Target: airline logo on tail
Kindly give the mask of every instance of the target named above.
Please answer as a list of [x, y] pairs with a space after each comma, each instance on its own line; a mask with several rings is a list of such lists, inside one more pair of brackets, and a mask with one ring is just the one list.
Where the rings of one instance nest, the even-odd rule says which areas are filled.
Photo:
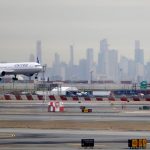
[[40, 62], [38, 58], [37, 56], [37, 63], [41, 63]]

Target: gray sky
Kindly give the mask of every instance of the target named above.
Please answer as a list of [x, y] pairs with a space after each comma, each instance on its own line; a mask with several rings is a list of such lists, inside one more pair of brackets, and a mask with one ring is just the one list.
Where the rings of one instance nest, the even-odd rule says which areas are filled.
[[51, 64], [53, 59], [54, 53], [57, 52], [62, 56], [62, 60], [69, 60], [69, 45], [73, 43], [75, 50], [76, 61], [80, 58], [85, 57], [86, 48], [93, 47], [95, 54], [95, 59], [97, 62], [97, 55], [99, 51], [99, 41], [104, 38], [107, 38], [111, 48], [118, 49], [120, 55], [122, 55], [133, 58], [134, 54], [134, 40], [141, 40], [141, 47], [144, 49], [146, 61], [150, 60], [150, 0], [0, 0], [0, 60], [3, 61], [13, 62], [18, 61], [28, 61], [29, 55], [31, 53], [35, 53], [35, 47], [36, 41], [40, 39], [42, 42], [43, 58], [43, 62]]

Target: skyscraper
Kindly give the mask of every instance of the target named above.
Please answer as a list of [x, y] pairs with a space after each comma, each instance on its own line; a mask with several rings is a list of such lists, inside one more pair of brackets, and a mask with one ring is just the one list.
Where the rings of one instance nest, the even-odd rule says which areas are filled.
[[42, 52], [41, 41], [39, 39], [36, 44], [36, 60], [38, 60], [41, 65], [42, 63]]
[[128, 66], [128, 58], [127, 58], [123, 56], [120, 58], [119, 71], [120, 77], [120, 81], [127, 80], [128, 80], [128, 69], [129, 71]]
[[92, 48], [88, 48], [86, 53], [87, 63], [87, 73], [88, 77], [87, 75], [88, 81], [89, 84], [90, 82], [92, 77], [90, 76], [92, 76], [93, 68], [93, 49]]
[[150, 81], [150, 62], [147, 62], [146, 66], [145, 67], [145, 78], [149, 83]]
[[72, 44], [70, 47], [70, 66], [73, 67], [74, 63], [74, 49]]
[[61, 78], [61, 68], [60, 55], [57, 53], [55, 53], [55, 54], [54, 58], [55, 56], [52, 68], [52, 80], [60, 80]]
[[109, 52], [108, 46], [107, 39], [104, 39], [100, 41], [100, 51], [98, 61], [98, 68], [97, 69], [99, 74], [104, 75], [107, 77], [108, 77], [109, 73], [109, 55], [108, 50]]
[[118, 51], [114, 49], [110, 50], [109, 51], [109, 77], [107, 77], [111, 80], [116, 81], [118, 80]]
[[69, 74], [68, 75], [70, 80], [72, 80], [74, 73], [74, 49], [72, 44], [70, 47], [70, 55], [69, 68], [69, 73], [68, 71]]
[[135, 82], [136, 78], [136, 64], [134, 60], [130, 59], [128, 61], [128, 79]]
[[143, 49], [140, 48], [140, 42], [141, 41], [137, 40], [135, 42], [135, 62], [137, 63], [144, 64], [144, 53]]
[[54, 71], [55, 75], [60, 75], [60, 55], [57, 53], [55, 53], [54, 66]]
[[140, 42], [141, 41], [137, 40], [135, 42], [135, 56], [136, 70], [136, 78], [137, 82], [139, 82], [143, 80], [144, 76], [144, 53], [143, 49], [140, 48]]
[[108, 44], [107, 39], [104, 39], [100, 41], [100, 52], [105, 53], [105, 51], [108, 51]]
[[79, 74], [80, 80], [87, 80], [87, 72], [86, 74], [87, 70], [87, 60], [85, 59], [81, 59], [79, 62]]

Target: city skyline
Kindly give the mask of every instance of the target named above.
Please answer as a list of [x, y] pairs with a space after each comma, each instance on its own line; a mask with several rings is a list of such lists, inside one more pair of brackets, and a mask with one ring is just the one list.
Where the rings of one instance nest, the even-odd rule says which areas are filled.
[[[53, 58], [50, 64], [52, 65], [49, 65], [49, 63], [47, 64], [50, 68], [52, 66], [54, 61], [55, 61], [55, 55], [59, 55], [60, 59], [59, 61], [62, 62], [69, 64], [71, 63], [71, 67], [74, 63], [74, 65], [78, 65], [80, 60], [82, 59], [86, 59], [88, 54], [87, 55], [87, 50], [92, 50], [92, 59], [93, 63], [98, 63], [99, 59], [99, 52], [103, 49], [105, 49], [105, 45], [104, 44], [104, 48], [103, 47], [101, 43], [104, 39], [104, 42], [106, 39], [107, 45], [106, 44], [107, 50], [116, 51], [118, 56], [118, 63], [122, 57], [125, 57], [129, 59], [134, 60], [134, 58], [137, 63], [139, 61], [140, 63], [145, 64], [149, 62], [150, 62], [150, 60], [145, 61], [145, 51], [141, 45], [141, 44], [140, 40], [134, 40], [133, 44], [133, 48], [132, 51], [133, 55], [129, 57], [129, 56], [120, 55], [119, 50], [112, 47], [111, 48], [111, 44], [107, 38], [104, 38], [99, 41], [99, 46], [98, 50], [93, 49], [95, 48], [89, 47], [85, 48], [84, 51], [84, 56], [81, 56], [78, 60], [74, 61], [75, 59], [75, 54], [74, 54], [76, 50], [74, 45], [73, 44], [69, 45], [68, 46], [67, 52], [68, 58], [67, 60], [63, 58], [63, 55], [57, 51], [51, 56]], [[41, 40], [37, 40], [36, 43], [34, 53], [35, 54], [34, 57], [36, 62], [38, 56], [41, 59], [39, 60], [43, 60], [42, 55], [43, 55], [43, 51], [42, 46], [43, 44]], [[40, 53], [42, 53], [41, 55], [37, 55], [37, 45], [40, 41]], [[30, 55], [33, 55], [33, 53], [30, 53], [29, 57], [28, 57], [30, 61]], [[138, 46], [136, 46], [137, 44], [138, 42]], [[138, 50], [138, 52], [135, 51]], [[142, 50], [143, 52], [143, 53], [141, 52]], [[136, 60], [139, 59], [141, 60]], [[138, 59], [137, 57], [138, 55]], [[39, 61], [41, 62], [43, 61]], [[44, 63], [45, 65], [45, 62]]]
[[134, 58], [132, 59], [128, 58], [130, 57], [121, 56], [119, 60], [119, 57], [118, 50], [109, 47], [109, 45], [107, 39], [102, 39], [101, 41], [100, 39], [99, 51], [97, 60], [96, 62], [93, 58], [94, 52], [93, 48], [87, 48], [86, 51], [86, 58], [79, 59], [79, 60], [78, 64], [73, 63], [74, 57], [74, 48], [71, 44], [69, 53], [70, 55], [70, 61], [67, 63], [66, 61], [62, 61], [61, 59], [61, 55], [57, 53], [55, 53], [55, 58], [51, 67], [48, 67], [48, 69], [46, 75], [49, 79], [53, 81], [58, 80], [71, 80], [69, 81], [76, 80], [86, 80], [89, 84], [93, 80], [98, 81], [102, 81], [106, 80], [111, 82], [128, 81], [134, 82], [138, 82], [138, 83], [144, 80], [150, 81], [149, 73], [150, 69], [150, 62], [146, 62], [144, 65], [144, 51], [140, 45], [140, 41], [139, 40], [135, 40], [134, 45]]
[[[63, 56], [63, 61], [67, 59], [68, 63], [70, 55], [68, 53], [69, 49], [69, 45], [74, 45], [74, 56], [75, 54], [74, 62], [78, 62], [78, 58], [86, 57], [86, 48], [94, 48], [94, 60], [99, 53], [99, 41], [104, 38], [108, 39], [111, 48], [117, 49], [120, 55], [123, 56], [134, 57], [134, 40], [140, 40], [142, 49], [144, 49], [146, 62], [150, 60], [149, 29], [150, 31], [150, 8], [149, 10], [150, 1], [144, 0], [96, 0], [92, 1], [92, 0], [45, 0], [44, 2], [41, 0], [15, 0], [11, 1], [7, 0], [0, 0], [0, 39], [0, 50], [1, 52], [0, 61], [14, 62], [27, 61], [30, 54], [35, 52], [35, 44], [37, 40], [41, 40], [42, 44], [42, 59], [44, 63], [51, 64], [54, 59], [53, 57], [56, 52]], [[10, 53], [11, 51], [11, 55], [7, 55]]]

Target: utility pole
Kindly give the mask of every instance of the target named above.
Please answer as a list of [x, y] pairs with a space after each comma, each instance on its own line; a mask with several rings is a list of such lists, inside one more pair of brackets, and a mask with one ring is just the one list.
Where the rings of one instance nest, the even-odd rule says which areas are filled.
[[[41, 67], [43, 67], [42, 74], [43, 78], [42, 76], [43, 80], [42, 78], [43, 84], [43, 96], [45, 96], [44, 99], [43, 103], [45, 100], [46, 102], [46, 89], [45, 76], [46, 69], [47, 65], [45, 64]], [[45, 90], [45, 94], [44, 92]]]
[[91, 83], [92, 85], [92, 80], [93, 70], [90, 71], [91, 79]]

